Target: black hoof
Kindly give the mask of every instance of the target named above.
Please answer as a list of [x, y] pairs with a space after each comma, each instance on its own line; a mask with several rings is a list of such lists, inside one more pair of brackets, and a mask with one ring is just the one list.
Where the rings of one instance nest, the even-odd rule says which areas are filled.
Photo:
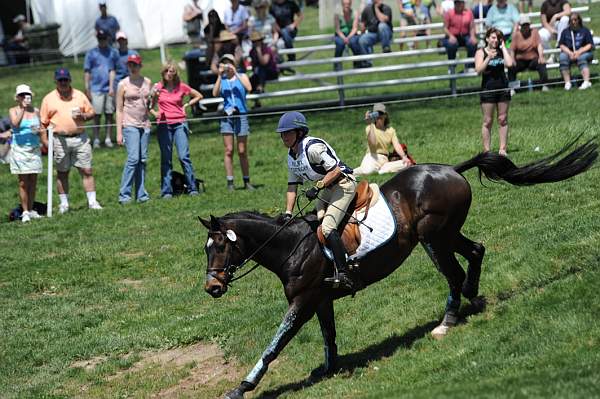
[[477, 297], [479, 288], [478, 285], [465, 284], [462, 288], [462, 295], [466, 298], [470, 300], [472, 300]]
[[320, 367], [318, 368], [313, 370], [310, 375], [310, 379], [313, 381], [317, 381], [330, 377], [334, 375], [336, 371], [335, 367], [324, 368], [326, 367]]
[[224, 399], [243, 399], [244, 391], [243, 392], [240, 388], [236, 388], [232, 390], [225, 394]]
[[470, 301], [472, 305], [475, 309], [479, 311], [483, 311], [487, 305], [487, 301], [485, 297], [483, 296], [477, 296], [475, 297], [470, 299]]

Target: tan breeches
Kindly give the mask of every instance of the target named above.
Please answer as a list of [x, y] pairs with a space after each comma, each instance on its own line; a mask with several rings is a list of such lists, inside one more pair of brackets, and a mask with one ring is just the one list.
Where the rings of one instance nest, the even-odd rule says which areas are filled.
[[344, 177], [337, 183], [323, 190], [319, 193], [319, 197], [331, 204], [326, 203], [319, 199], [316, 206], [318, 219], [321, 220], [322, 232], [326, 239], [333, 230], [336, 230], [344, 217], [350, 203], [353, 199], [355, 194], [357, 184], [352, 175], [350, 175], [350, 178]]

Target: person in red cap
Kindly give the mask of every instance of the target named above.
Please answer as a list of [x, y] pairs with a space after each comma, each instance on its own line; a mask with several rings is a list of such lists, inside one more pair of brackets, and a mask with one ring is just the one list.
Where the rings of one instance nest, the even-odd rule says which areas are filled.
[[[127, 152], [127, 159], [123, 171], [119, 193], [119, 203], [124, 204], [132, 202], [134, 195], [138, 202], [145, 202], [150, 198], [144, 186], [150, 131], [150, 123], [148, 115], [148, 100], [151, 90], [151, 80], [141, 75], [142, 61], [141, 56], [137, 54], [128, 55], [127, 62], [129, 76], [119, 82], [116, 99], [117, 141], [118, 145], [125, 145]], [[131, 192], [135, 183], [135, 195]]]

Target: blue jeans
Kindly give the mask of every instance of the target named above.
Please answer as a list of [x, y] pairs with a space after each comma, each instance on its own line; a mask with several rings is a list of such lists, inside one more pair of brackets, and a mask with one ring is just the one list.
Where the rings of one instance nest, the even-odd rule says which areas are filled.
[[392, 31], [390, 27], [387, 23], [380, 22], [378, 26], [378, 32], [366, 32], [360, 35], [360, 37], [358, 41], [361, 54], [369, 54], [373, 53], [373, 47], [377, 42], [381, 42], [382, 47], [390, 47], [392, 36]]
[[[359, 35], [355, 35], [350, 38], [348, 45], [354, 55], [361, 55], [361, 49], [359, 43]], [[334, 40], [336, 46], [335, 51], [335, 57], [341, 57], [346, 47], [346, 45], [343, 40], [339, 36], [335, 35]]]
[[582, 70], [588, 68], [588, 64], [593, 60], [593, 52], [590, 51], [585, 53], [578, 57], [576, 61], [571, 61], [569, 57], [565, 52], [561, 52], [559, 56], [559, 68], [561, 71], [565, 70], [569, 70], [571, 64], [576, 63], [581, 71]]
[[477, 44], [470, 43], [470, 38], [469, 34], [465, 35], [456, 36], [458, 42], [454, 43], [450, 43], [447, 37], [443, 39], [443, 46], [446, 48], [448, 59], [452, 60], [456, 59], [456, 55], [457, 51], [460, 46], [465, 46], [467, 51], [467, 57], [474, 57], [475, 53], [477, 49]]
[[173, 193], [171, 182], [172, 164], [172, 158], [173, 142], [177, 148], [177, 153], [186, 181], [187, 186], [190, 187], [189, 193], [195, 193], [197, 190], [193, 168], [190, 156], [188, 136], [189, 131], [187, 122], [170, 124], [162, 123], [158, 124], [158, 140], [161, 153], [161, 196], [172, 195]]
[[132, 188], [135, 182], [136, 192], [136, 197], [138, 202], [144, 202], [150, 199], [144, 185], [145, 179], [145, 175], [148, 153], [148, 145], [150, 134], [150, 128], [139, 128], [126, 125], [123, 129], [123, 138], [127, 154], [127, 159], [123, 171], [119, 192], [119, 202], [124, 203], [132, 200]]
[[[282, 40], [283, 40], [286, 49], [287, 48], [293, 48], [293, 43], [295, 38], [297, 34], [297, 29], [292, 29], [288, 27], [283, 27], [280, 31]], [[289, 61], [293, 61], [297, 58], [295, 54], [288, 54], [288, 59]]]

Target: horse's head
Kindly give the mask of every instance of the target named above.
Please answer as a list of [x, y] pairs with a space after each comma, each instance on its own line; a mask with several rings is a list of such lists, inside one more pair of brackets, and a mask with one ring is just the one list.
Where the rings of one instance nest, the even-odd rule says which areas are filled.
[[207, 240], [205, 246], [205, 251], [207, 255], [207, 269], [205, 287], [205, 291], [215, 298], [221, 297], [227, 290], [228, 285], [237, 267], [243, 260], [238, 244], [238, 238], [236, 234], [233, 230], [222, 225], [218, 219], [211, 215], [211, 220], [205, 220], [199, 217], [200, 222], [207, 228], [208, 232]]

